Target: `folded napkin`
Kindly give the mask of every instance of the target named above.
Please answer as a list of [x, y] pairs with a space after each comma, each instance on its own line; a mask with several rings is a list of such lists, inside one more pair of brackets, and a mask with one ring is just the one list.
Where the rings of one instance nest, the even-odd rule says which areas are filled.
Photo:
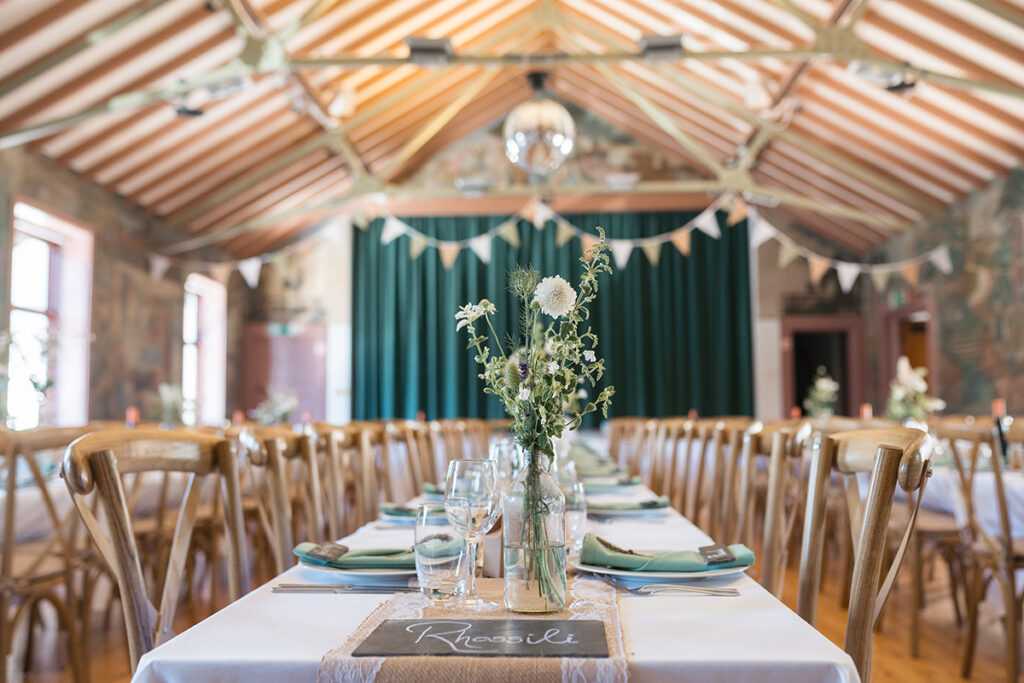
[[665, 571], [672, 572], [697, 572], [723, 568], [744, 567], [752, 565], [756, 559], [752, 550], [741, 544], [734, 544], [727, 547], [737, 559], [730, 562], [708, 565], [701, 554], [695, 550], [667, 551], [648, 555], [620, 548], [599, 537], [588, 533], [584, 539], [580, 555], [580, 564], [641, 572]]
[[[396, 517], [402, 517], [415, 518], [418, 512], [418, 506], [401, 505], [390, 502], [381, 502], [378, 508], [380, 513], [387, 516]], [[431, 510], [431, 516], [443, 516], [445, 513], [442, 509]]]
[[431, 482], [427, 482], [423, 484], [423, 495], [431, 498], [443, 497], [445, 493], [443, 488]]
[[625, 511], [652, 510], [663, 509], [669, 507], [669, 498], [662, 496], [655, 499], [639, 502], [617, 503], [595, 503], [587, 500], [587, 508], [588, 512], [610, 512]]
[[592, 490], [611, 489], [626, 486], [634, 486], [642, 484], [641, 478], [637, 476], [634, 477], [622, 478], [616, 481], [602, 481], [584, 482], [585, 489]]
[[350, 550], [336, 559], [329, 561], [316, 557], [309, 556], [308, 552], [316, 548], [318, 544], [310, 542], [299, 543], [292, 552], [302, 560], [310, 564], [331, 567], [344, 570], [365, 569], [415, 569], [415, 554], [410, 548], [379, 548], [356, 550]]
[[431, 558], [455, 558], [465, 551], [467, 544], [463, 537], [445, 533], [438, 533], [419, 540], [416, 546], [416, 550], [422, 557]]

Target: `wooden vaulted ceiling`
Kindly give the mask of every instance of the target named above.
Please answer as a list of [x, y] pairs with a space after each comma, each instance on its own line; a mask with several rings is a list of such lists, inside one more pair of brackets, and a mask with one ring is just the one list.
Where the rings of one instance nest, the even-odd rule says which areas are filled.
[[[458, 56], [633, 53], [644, 34], [683, 34], [688, 58], [671, 61], [551, 59], [548, 90], [635, 135], [700, 165], [714, 181], [661, 189], [702, 200], [723, 188], [782, 199], [763, 211], [780, 221], [795, 222], [851, 252], [865, 252], [894, 233], [924, 221], [1024, 160], [1024, 0], [389, 0], [0, 0], [0, 148], [24, 144], [162, 218], [167, 229], [153, 236], [153, 247], [184, 255], [194, 246], [216, 246], [240, 257], [265, 252], [303, 232], [346, 198], [384, 190], [401, 196], [401, 180], [438, 150], [502, 115], [532, 95], [524, 78], [526, 63], [419, 65], [403, 63], [406, 36], [448, 37]], [[166, 93], [217, 69], [243, 62], [251, 82], [226, 97], [205, 102]], [[847, 68], [854, 57], [902, 63], [913, 89], [889, 92]], [[354, 104], [339, 120], [325, 113], [330, 100], [344, 91]], [[280, 38], [288, 68], [268, 58], [267, 39]], [[181, 116], [177, 106], [203, 111], [201, 116]], [[353, 58], [343, 66], [317, 58]]]

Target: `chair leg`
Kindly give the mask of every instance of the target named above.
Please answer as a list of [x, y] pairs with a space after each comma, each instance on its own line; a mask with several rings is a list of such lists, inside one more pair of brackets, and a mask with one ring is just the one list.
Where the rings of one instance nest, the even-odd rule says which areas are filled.
[[916, 659], [919, 655], [920, 623], [920, 612], [922, 608], [923, 588], [922, 545], [919, 533], [912, 533], [910, 540], [909, 554], [910, 566], [910, 581], [911, 585], [910, 598], [910, 656]]
[[970, 579], [966, 587], [967, 617], [967, 632], [965, 638], [965, 646], [961, 669], [961, 678], [970, 678], [973, 666], [974, 651], [976, 647], [978, 611], [983, 589], [983, 568], [975, 566], [970, 568]]
[[1004, 619], [1006, 639], [1006, 659], [1007, 680], [1011, 683], [1016, 683], [1019, 671], [1019, 637], [1020, 613], [1016, 596], [1011, 584], [1007, 586], [1000, 581], [1000, 586], [1004, 601]]

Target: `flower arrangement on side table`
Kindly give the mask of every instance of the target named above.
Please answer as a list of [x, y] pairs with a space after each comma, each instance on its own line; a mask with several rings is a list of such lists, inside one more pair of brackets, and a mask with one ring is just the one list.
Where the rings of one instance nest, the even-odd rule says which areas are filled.
[[[615, 388], [604, 387], [594, 400], [567, 412], [570, 396], [579, 397], [581, 380], [595, 387], [605, 371], [604, 361], [596, 358], [597, 336], [590, 330], [588, 305], [596, 298], [599, 274], [612, 272], [603, 230], [598, 228], [600, 239], [580, 258], [583, 268], [578, 293], [561, 276], [542, 277], [533, 267], [517, 267], [508, 276], [508, 290], [520, 301], [520, 341], [509, 337], [503, 345], [490, 320], [497, 307], [486, 299], [462, 307], [456, 315], [457, 329], [465, 328], [469, 336], [468, 348], [476, 351], [475, 360], [483, 367], [484, 393], [499, 396], [513, 422], [511, 432], [529, 458], [504, 500], [504, 601], [509, 610], [527, 612], [556, 612], [564, 606], [566, 589], [564, 496], [547, 470], [554, 455], [552, 439], [579, 427], [583, 416], [600, 409], [605, 416]], [[476, 329], [481, 319], [486, 325], [482, 334]], [[492, 354], [491, 343], [498, 349]]]
[[910, 421], [922, 425], [926, 424], [928, 416], [937, 411], [945, 409], [946, 403], [942, 400], [928, 395], [927, 367], [913, 368], [905, 355], [898, 359], [896, 376], [890, 383], [890, 392], [887, 403], [887, 418], [903, 423]]
[[813, 418], [828, 418], [833, 416], [835, 412], [835, 406], [838, 399], [839, 383], [828, 374], [824, 366], [819, 366], [813, 381], [803, 402], [803, 406], [809, 416]]

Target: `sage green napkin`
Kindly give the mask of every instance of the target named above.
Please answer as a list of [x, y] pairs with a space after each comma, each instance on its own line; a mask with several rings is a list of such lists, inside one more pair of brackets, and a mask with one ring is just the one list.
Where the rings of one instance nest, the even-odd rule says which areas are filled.
[[752, 550], [741, 544], [734, 544], [727, 547], [737, 559], [731, 562], [708, 565], [701, 554], [695, 550], [666, 551], [651, 555], [639, 553], [618, 547], [599, 537], [588, 533], [584, 539], [580, 555], [580, 564], [641, 572], [665, 571], [670, 572], [697, 572], [723, 568], [744, 567], [752, 565], [756, 559]]
[[669, 507], [669, 498], [662, 496], [648, 501], [625, 503], [593, 503], [587, 500], [587, 511], [596, 513], [609, 512], [618, 512], [663, 509]]
[[613, 489], [625, 486], [636, 486], [642, 484], [641, 478], [637, 476], [636, 477], [624, 478], [614, 482], [605, 482], [601, 481], [595, 482], [584, 482], [584, 486], [586, 490], [598, 491], [608, 489]]
[[423, 493], [425, 496], [436, 497], [444, 497], [444, 490], [436, 484], [429, 482], [423, 483]]
[[351, 550], [334, 560], [329, 562], [319, 558], [309, 556], [308, 552], [317, 547], [316, 543], [304, 542], [297, 545], [293, 551], [296, 556], [310, 564], [331, 567], [344, 570], [367, 569], [415, 569], [415, 556], [413, 551], [407, 548], [378, 548], [358, 550]]
[[465, 551], [467, 546], [466, 541], [463, 537], [445, 533], [439, 533], [422, 538], [416, 545], [416, 550], [422, 557], [431, 558], [455, 558]]

